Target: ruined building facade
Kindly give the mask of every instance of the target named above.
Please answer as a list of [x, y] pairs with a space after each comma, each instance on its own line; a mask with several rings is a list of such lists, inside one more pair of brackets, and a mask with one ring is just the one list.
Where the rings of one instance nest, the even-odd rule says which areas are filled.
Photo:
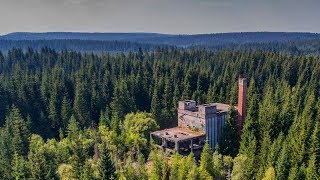
[[[218, 144], [220, 139], [223, 132], [226, 121], [227, 115], [231, 108], [228, 104], [218, 103], [203, 104], [197, 106], [196, 102], [192, 100], [187, 100], [183, 101], [179, 101], [177, 110], [178, 116], [178, 127], [152, 132], [150, 136], [156, 143], [165, 150], [176, 150], [182, 154], [192, 152], [195, 150], [201, 150], [207, 139], [209, 144], [212, 149]], [[246, 79], [240, 77], [239, 82], [239, 96], [238, 101], [239, 107], [235, 107], [238, 111], [238, 129], [240, 133], [242, 128], [245, 113], [246, 83]]]

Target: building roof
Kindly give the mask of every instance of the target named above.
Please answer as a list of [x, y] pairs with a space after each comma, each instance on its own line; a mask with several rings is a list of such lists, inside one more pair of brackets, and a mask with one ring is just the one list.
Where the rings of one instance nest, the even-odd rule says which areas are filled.
[[230, 111], [230, 105], [221, 103], [211, 103], [211, 105], [215, 105], [217, 110], [217, 112], [226, 112]]
[[151, 133], [153, 135], [155, 135], [159, 137], [164, 138], [167, 140], [175, 142], [178, 141], [182, 141], [192, 139], [198, 137], [206, 135], [204, 134], [206, 133], [195, 131], [193, 131], [189, 129], [183, 128], [175, 127], [173, 128], [156, 131]]
[[[230, 111], [230, 105], [222, 103], [210, 103], [208, 104], [204, 104], [208, 106], [209, 105], [216, 106], [217, 112], [226, 112]], [[197, 114], [199, 110], [199, 106], [195, 106], [197, 107], [191, 109], [187, 109], [184, 111], [189, 111], [191, 113]], [[237, 109], [236, 105], [235, 108]]]

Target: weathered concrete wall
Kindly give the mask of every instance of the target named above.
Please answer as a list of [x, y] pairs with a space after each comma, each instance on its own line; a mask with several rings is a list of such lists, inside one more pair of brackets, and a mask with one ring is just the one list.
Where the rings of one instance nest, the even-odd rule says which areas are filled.
[[195, 112], [192, 112], [185, 110], [178, 109], [178, 126], [182, 128], [188, 128], [192, 130], [201, 131], [205, 132], [205, 119], [200, 117], [199, 118], [199, 114]]
[[206, 104], [200, 105], [196, 107], [195, 101], [190, 100], [186, 101], [180, 101], [178, 109], [178, 126], [181, 128], [187, 128], [191, 130], [199, 131], [205, 133], [210, 146], [213, 149], [218, 143], [220, 139], [225, 125], [227, 112], [229, 111], [228, 105], [217, 103]]
[[206, 128], [205, 126], [206, 132], [205, 131], [206, 135], [209, 145], [213, 150], [220, 140], [226, 121], [226, 113], [219, 113], [212, 117], [206, 119]]

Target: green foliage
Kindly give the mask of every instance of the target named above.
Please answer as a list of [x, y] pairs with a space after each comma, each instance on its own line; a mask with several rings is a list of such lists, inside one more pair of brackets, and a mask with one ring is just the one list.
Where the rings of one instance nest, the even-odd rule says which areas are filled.
[[136, 111], [136, 107], [134, 101], [134, 100], [129, 92], [128, 86], [126, 81], [120, 81], [115, 84], [115, 85], [112, 102], [111, 103], [112, 115], [120, 119], [123, 119], [126, 114], [130, 112], [134, 112]]
[[[32, 178], [37, 179], [48, 179], [52, 178], [52, 173], [54, 173], [55, 169], [50, 169], [49, 163], [46, 159], [46, 156], [47, 150], [44, 145], [46, 145], [45, 144], [42, 138], [38, 135], [32, 135], [30, 139], [30, 149], [28, 155], [28, 156]], [[49, 159], [52, 160], [54, 159]]]
[[13, 106], [11, 111], [7, 117], [6, 120], [6, 131], [10, 134], [11, 146], [13, 150], [13, 152], [17, 153], [19, 155], [23, 155], [23, 156], [27, 155], [29, 143], [28, 144], [28, 139], [30, 135], [29, 130], [26, 123], [22, 117], [21, 118], [20, 111], [14, 106]]
[[280, 153], [280, 155], [278, 161], [276, 165], [277, 179], [286, 179], [288, 177], [290, 168], [289, 159], [287, 149], [286, 147], [283, 147]]
[[248, 172], [247, 170], [250, 165], [250, 162], [247, 156], [239, 154], [234, 160], [234, 164], [231, 176], [232, 176], [232, 179], [237, 180], [249, 179], [253, 177], [251, 176], [250, 175], [250, 171]]
[[265, 173], [265, 175], [263, 179], [261, 180], [275, 180], [276, 178], [276, 176], [275, 171], [273, 167], [269, 167]]
[[203, 148], [203, 150], [201, 154], [200, 162], [200, 166], [199, 167], [201, 172], [204, 173], [208, 174], [212, 176], [214, 176], [213, 156], [212, 155], [210, 147], [207, 141]]
[[306, 178], [307, 180], [318, 179], [320, 178], [318, 170], [319, 170], [318, 168], [319, 164], [316, 164], [316, 156], [314, 155], [312, 155], [309, 160], [308, 163], [308, 167], [306, 169]]
[[65, 130], [69, 122], [72, 112], [71, 104], [70, 103], [66, 96], [64, 96], [62, 101], [61, 110], [60, 117], [61, 115], [61, 126], [63, 130]]
[[28, 162], [21, 156], [19, 156], [16, 152], [13, 156], [12, 165], [12, 177], [17, 180], [22, 179], [28, 179], [30, 176], [30, 170], [28, 166]]
[[[206, 146], [202, 159], [210, 159], [200, 161], [200, 168], [195, 168], [192, 158], [175, 157], [172, 163], [169, 158], [167, 165], [163, 157], [159, 157], [160, 165], [156, 175], [148, 173], [148, 178], [157, 177], [168, 179], [190, 178], [207, 179], [213, 175], [218, 178], [223, 178], [228, 170], [232, 169], [232, 179], [262, 179], [271, 166], [275, 169], [277, 179], [296, 179], [313, 178], [316, 168], [318, 173], [320, 159], [319, 146], [320, 95], [319, 91], [320, 67], [318, 55], [298, 56], [292, 54], [260, 51], [234, 51], [226, 50], [213, 53], [203, 50], [159, 49], [153, 52], [145, 52], [122, 54], [102, 54], [98, 55], [68, 51], [57, 52], [51, 49], [44, 48], [40, 51], [13, 49], [6, 54], [0, 54], [0, 101], [0, 177], [4, 179], [12, 179], [16, 176], [36, 176], [64, 179], [98, 177], [96, 146], [106, 144], [108, 149], [112, 153], [110, 158], [119, 173], [119, 178], [126, 176], [121, 171], [130, 173], [145, 180], [146, 174], [137, 173], [143, 166], [136, 167], [140, 153], [147, 157], [151, 149], [149, 142], [149, 132], [158, 128], [157, 123], [162, 129], [176, 125], [176, 116], [177, 100], [193, 98], [199, 102], [219, 102], [236, 103], [237, 78], [240, 74], [245, 76], [250, 80], [247, 99], [247, 113], [240, 142], [239, 155], [237, 151], [239, 146], [234, 129], [236, 120], [233, 110], [229, 115], [225, 133], [219, 145], [222, 154], [227, 154], [235, 157], [234, 162], [218, 153], [210, 157]], [[30, 168], [24, 169], [27, 156]], [[29, 134], [37, 134], [48, 141], [43, 140]], [[125, 163], [129, 156], [132, 162], [130, 166]], [[151, 112], [153, 119], [150, 114], [140, 112]]]
[[230, 155], [233, 157], [234, 157], [238, 154], [239, 144], [238, 130], [237, 119], [237, 110], [236, 112], [232, 105], [231, 104], [232, 109], [231, 107], [230, 111], [227, 116], [226, 123], [226, 124], [224, 128], [224, 132], [221, 138], [220, 142], [219, 147], [223, 155]]
[[116, 171], [113, 163], [111, 159], [109, 151], [104, 147], [101, 150], [100, 154], [99, 165], [98, 164], [99, 177], [102, 179], [116, 179], [117, 176], [116, 175], [115, 171]]
[[178, 179], [179, 177], [179, 171], [180, 165], [182, 158], [182, 156], [176, 152], [174, 155], [172, 162], [171, 168], [170, 171], [170, 175], [169, 179], [172, 180]]

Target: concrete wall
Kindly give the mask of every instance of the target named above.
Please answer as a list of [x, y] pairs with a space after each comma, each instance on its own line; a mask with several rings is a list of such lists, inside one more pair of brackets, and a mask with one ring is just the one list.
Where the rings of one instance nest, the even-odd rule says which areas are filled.
[[217, 112], [217, 106], [213, 104], [204, 104], [197, 107], [195, 101], [187, 100], [189, 101], [180, 101], [178, 109], [178, 126], [182, 128], [187, 128], [198, 131], [206, 133], [206, 137], [208, 141], [211, 148], [213, 149], [217, 145], [220, 140], [225, 125], [227, 112], [226, 111], [222, 112]]
[[204, 132], [205, 130], [205, 119], [200, 117], [198, 113], [194, 112], [191, 112], [187, 110], [184, 110], [178, 109], [178, 126], [182, 128], [188, 128], [192, 130], [200, 131]]
[[217, 144], [219, 143], [221, 136], [223, 132], [226, 121], [226, 114], [228, 113], [221, 113], [214, 116], [206, 119], [206, 125], [205, 130], [207, 139], [209, 144], [212, 149], [214, 149]]

